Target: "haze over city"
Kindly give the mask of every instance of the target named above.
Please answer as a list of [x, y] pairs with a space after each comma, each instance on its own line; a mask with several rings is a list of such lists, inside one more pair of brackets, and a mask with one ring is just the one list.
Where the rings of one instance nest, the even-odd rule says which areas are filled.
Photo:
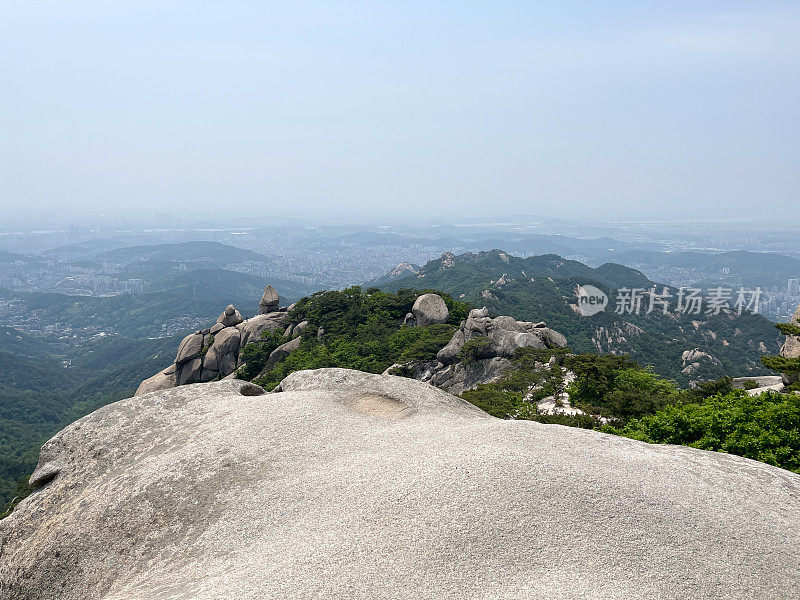
[[224, 3], [80, 2], [5, 2], [0, 8], [0, 74], [5, 92], [0, 97], [0, 201], [15, 221], [168, 213], [203, 218], [336, 215], [369, 218], [420, 216], [456, 220], [457, 215], [516, 214], [579, 218], [726, 219], [800, 218], [800, 149], [800, 5], [795, 2], [586, 2], [288, 3], [241, 1]]

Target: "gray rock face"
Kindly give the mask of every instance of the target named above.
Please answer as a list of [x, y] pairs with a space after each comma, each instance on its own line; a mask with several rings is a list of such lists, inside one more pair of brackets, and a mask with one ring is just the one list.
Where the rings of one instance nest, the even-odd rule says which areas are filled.
[[203, 360], [200, 356], [177, 366], [176, 371], [176, 385], [181, 386], [186, 384], [200, 381]]
[[709, 363], [716, 366], [721, 366], [720, 361], [715, 357], [703, 351], [699, 350], [699, 348], [683, 351], [681, 359], [683, 368], [681, 372], [688, 375], [692, 375], [699, 370], [703, 363]]
[[[217, 333], [203, 360], [203, 369], [216, 371], [220, 373], [224, 376], [230, 373], [236, 368], [237, 364], [238, 353], [240, 345], [240, 332], [238, 328], [234, 327], [226, 327]], [[208, 380], [214, 379], [209, 376]]]
[[204, 336], [198, 333], [194, 333], [187, 336], [182, 340], [177, 351], [176, 364], [180, 364], [193, 359], [199, 356], [203, 347]]
[[419, 296], [413, 304], [412, 311], [417, 326], [423, 326], [440, 323], [445, 323], [450, 314], [444, 301], [439, 295], [430, 293]]
[[142, 382], [137, 389], [134, 395], [139, 395], [155, 391], [172, 388], [176, 386], [176, 366], [174, 363], [167, 368]]
[[279, 294], [271, 284], [266, 286], [265, 291], [259, 303], [259, 314], [266, 314], [277, 310], [279, 306]]
[[476, 387], [480, 384], [490, 383], [498, 380], [507, 371], [511, 368], [512, 364], [510, 360], [502, 357], [494, 357], [467, 363], [458, 362], [453, 364], [445, 365], [436, 361], [431, 361], [413, 366], [415, 379], [432, 384], [452, 394], [458, 394]]
[[262, 372], [265, 373], [272, 369], [276, 364], [288, 356], [292, 352], [298, 348], [302, 342], [302, 338], [298, 337], [279, 346], [272, 351], [269, 356]]
[[266, 314], [260, 314], [248, 319], [236, 327], [241, 331], [241, 346], [261, 339], [261, 331], [278, 331], [284, 329], [288, 316], [286, 312], [274, 312]]
[[[543, 349], [565, 347], [567, 342], [564, 336], [540, 323], [518, 321], [508, 316], [500, 316], [493, 319], [488, 316], [488, 309], [484, 307], [480, 309], [473, 309], [445, 347], [438, 352], [436, 360], [396, 365], [385, 372], [401, 372], [420, 381], [428, 382], [454, 394], [475, 388], [478, 384], [495, 382], [513, 365], [509, 359], [514, 357], [517, 349], [527, 347]], [[461, 351], [472, 340], [486, 340], [483, 345], [472, 347], [468, 363], [462, 360]]]
[[235, 309], [233, 305], [228, 305], [223, 313], [218, 318], [217, 322], [220, 323], [225, 327], [229, 327], [237, 325], [243, 322], [243, 318], [239, 311]]
[[493, 319], [488, 316], [488, 310], [484, 308], [471, 310], [468, 317], [447, 345], [438, 352], [437, 359], [445, 365], [458, 361], [460, 351], [470, 341], [479, 338], [488, 338], [490, 344], [481, 349], [479, 358], [483, 359], [497, 357], [512, 358], [518, 348], [530, 347], [543, 349], [565, 347], [567, 342], [563, 335], [539, 323], [518, 321], [508, 316], [500, 316]]
[[466, 598], [518, 599], [767, 599], [796, 597], [800, 558], [800, 475], [738, 457], [673, 446], [655, 446], [591, 431], [532, 422], [497, 420], [443, 391], [414, 380], [335, 369], [294, 373], [281, 383], [282, 393], [258, 395], [260, 388], [236, 380], [181, 387], [115, 402], [72, 424], [45, 444], [32, 480], [39, 488], [0, 523], [0, 588], [4, 600], [103, 600], [317, 598], [358, 600], [378, 598], [462, 600]]

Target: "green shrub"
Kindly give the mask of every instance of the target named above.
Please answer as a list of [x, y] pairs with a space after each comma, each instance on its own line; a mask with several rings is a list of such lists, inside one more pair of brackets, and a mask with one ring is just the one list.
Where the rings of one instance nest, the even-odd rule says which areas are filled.
[[240, 353], [240, 357], [244, 365], [239, 374], [239, 378], [249, 380], [251, 380], [260, 374], [273, 350], [274, 350], [287, 340], [283, 338], [283, 332], [279, 331], [269, 331], [265, 330], [261, 332], [261, 338], [244, 346]]
[[755, 380], [751, 379], [749, 379], [743, 382], [743, 389], [746, 390], [750, 390], [755, 389], [759, 387], [759, 383]]
[[202, 347], [199, 356], [204, 357], [214, 342], [214, 335], [209, 335], [207, 340]]
[[643, 368], [627, 357], [610, 355], [598, 355], [590, 354], [566, 358], [566, 364], [577, 376], [567, 389], [572, 405], [582, 409], [591, 414], [598, 414], [622, 421], [654, 413], [662, 408], [679, 400], [678, 387], [674, 382], [662, 378], [654, 373], [651, 368]]
[[477, 337], [465, 343], [458, 354], [458, 358], [465, 363], [472, 363], [479, 359], [484, 358], [492, 342], [488, 337]]
[[735, 390], [724, 395], [717, 395], [698, 402], [690, 402], [668, 406], [655, 414], [632, 420], [623, 427], [605, 426], [602, 431], [651, 443], [677, 444], [707, 450], [726, 452], [746, 457], [800, 473], [800, 395], [769, 393], [752, 396], [741, 390]]

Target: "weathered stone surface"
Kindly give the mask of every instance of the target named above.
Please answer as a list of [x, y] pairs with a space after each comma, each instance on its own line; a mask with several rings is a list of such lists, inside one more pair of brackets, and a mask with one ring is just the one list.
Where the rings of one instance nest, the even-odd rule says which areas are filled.
[[172, 388], [176, 386], [175, 367], [174, 363], [170, 367], [143, 381], [138, 387], [134, 395], [136, 396], [155, 391]]
[[243, 322], [243, 318], [239, 311], [235, 309], [233, 305], [228, 305], [223, 313], [218, 318], [217, 322], [222, 324], [225, 327], [235, 326]]
[[[203, 368], [221, 372], [223, 376], [228, 374], [236, 368], [236, 362], [240, 345], [240, 332], [238, 328], [234, 327], [226, 327], [217, 333], [203, 360]], [[211, 379], [204, 379], [207, 381]]]
[[218, 322], [214, 326], [209, 329], [209, 334], [214, 335], [218, 332], [225, 328], [225, 324], [224, 326], [223, 324]]
[[259, 314], [266, 314], [277, 310], [279, 305], [279, 294], [271, 284], [266, 286], [265, 291], [259, 303]]
[[303, 338], [297, 337], [279, 346], [272, 351], [264, 367], [263, 372], [266, 372], [270, 370], [279, 362], [288, 356], [293, 351], [299, 348]]
[[201, 373], [199, 382], [202, 383], [213, 381], [220, 377], [220, 371], [203, 368]]
[[721, 366], [720, 362], [717, 358], [710, 354], [697, 348], [684, 351], [681, 357], [683, 368], [681, 372], [688, 375], [692, 375], [700, 369], [703, 363], [707, 363], [717, 366]]
[[466, 342], [465, 335], [465, 329], [462, 328], [456, 331], [448, 344], [437, 353], [437, 360], [445, 364], [449, 364], [457, 360], [459, 352]]
[[327, 598], [332, 599], [412, 598], [517, 600], [525, 598], [662, 600], [669, 598], [745, 600], [796, 597], [800, 560], [800, 475], [746, 459], [683, 447], [654, 445], [580, 429], [492, 418], [457, 398], [419, 381], [333, 369], [294, 373], [281, 383], [282, 393], [261, 395], [258, 386], [231, 381], [181, 387], [116, 402], [67, 427], [44, 445], [33, 480], [40, 487], [0, 524], [0, 588], [4, 600], [66, 600]]
[[558, 347], [562, 348], [567, 346], [567, 338], [562, 334], [552, 329], [545, 327], [543, 323], [536, 323], [534, 328], [549, 347]]
[[501, 357], [493, 358], [466, 363], [456, 363], [439, 370], [434, 370], [429, 380], [422, 379], [453, 394], [459, 394], [466, 390], [473, 389], [479, 384], [490, 383], [499, 379], [512, 365], [511, 360]]
[[412, 327], [416, 325], [416, 322], [413, 313], [409, 312], [410, 313], [407, 313], [402, 323], [403, 328], [404, 327]]
[[296, 336], [297, 336], [301, 335], [304, 330], [309, 326], [309, 322], [306, 320], [304, 320], [300, 322], [294, 327], [292, 334]]
[[179, 346], [175, 363], [180, 364], [186, 362], [195, 358], [200, 355], [203, 345], [204, 336], [198, 333], [194, 333], [185, 337], [181, 342]]
[[203, 358], [198, 356], [198, 357], [177, 366], [175, 377], [176, 377], [176, 384], [179, 386], [200, 381], [201, 372], [202, 368]]
[[423, 326], [440, 323], [445, 323], [449, 315], [449, 312], [443, 299], [437, 294], [428, 293], [418, 297], [414, 303], [412, 310], [417, 326]]
[[773, 391], [782, 392], [785, 387], [782, 376], [779, 375], [775, 376], [765, 376], [747, 377], [733, 378], [731, 384], [734, 389], [744, 389], [745, 383], [754, 382], [757, 387], [746, 390], [749, 395], [755, 396], [767, 391]]
[[566, 338], [561, 334], [544, 326], [544, 323], [518, 321], [508, 316], [488, 317], [488, 310], [484, 308], [471, 310], [467, 319], [453, 336], [448, 344], [438, 352], [437, 359], [444, 364], [451, 364], [459, 360], [459, 354], [464, 345], [476, 338], [487, 337], [491, 344], [479, 350], [477, 358], [486, 359], [497, 357], [512, 358], [518, 348], [531, 347], [540, 349], [565, 347], [567, 343]]
[[260, 314], [248, 319], [236, 327], [241, 331], [241, 340], [240, 345], [244, 346], [249, 343], [260, 340], [262, 331], [277, 331], [284, 329], [288, 316], [285, 312], [274, 312], [266, 314]]

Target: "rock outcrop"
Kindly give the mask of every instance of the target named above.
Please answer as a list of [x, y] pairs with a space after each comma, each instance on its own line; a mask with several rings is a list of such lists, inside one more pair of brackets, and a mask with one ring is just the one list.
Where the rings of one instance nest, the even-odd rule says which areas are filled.
[[228, 305], [224, 311], [217, 320], [217, 323], [220, 324], [224, 327], [231, 327], [239, 324], [244, 320], [242, 316], [239, 312], [233, 305]]
[[[800, 336], [788, 335], [780, 351], [780, 356], [786, 358], [800, 358]], [[783, 381], [786, 386], [796, 382], [800, 379], [800, 375], [793, 373], [783, 374]], [[800, 326], [800, 308], [799, 306], [789, 323]]]
[[259, 303], [259, 314], [268, 314], [277, 310], [279, 305], [279, 296], [275, 288], [271, 284], [266, 286], [265, 291]]
[[667, 598], [747, 600], [796, 597], [800, 557], [800, 475], [740, 457], [677, 446], [654, 445], [582, 429], [492, 418], [464, 401], [416, 380], [334, 369], [296, 372], [281, 382], [282, 393], [267, 394], [251, 383], [228, 381], [158, 391], [111, 404], [67, 427], [44, 445], [32, 482], [38, 489], [0, 523], [0, 591], [4, 600], [64, 600], [328, 598], [349, 599], [579, 598], [660, 600]]
[[768, 391], [783, 392], [785, 387], [782, 376], [765, 376], [745, 377], [733, 378], [731, 384], [734, 389], [746, 389], [748, 395], [755, 396]]
[[712, 365], [716, 367], [722, 367], [721, 363], [717, 358], [710, 354], [697, 348], [683, 352], [681, 358], [683, 368], [682, 373], [689, 375], [695, 374], [701, 367], [704, 363]]
[[428, 293], [419, 296], [415, 301], [412, 307], [412, 312], [416, 325], [421, 327], [433, 324], [438, 324], [445, 323], [449, 316], [449, 311], [443, 299], [438, 294]]
[[[139, 395], [158, 390], [195, 383], [212, 381], [224, 378], [230, 375], [241, 366], [240, 351], [246, 344], [259, 340], [263, 331], [282, 331], [286, 329], [288, 317], [288, 309], [277, 308], [278, 294], [272, 286], [268, 285], [260, 304], [259, 310], [274, 309], [245, 320], [232, 304], [225, 308], [214, 326], [188, 335], [181, 341], [174, 363], [159, 373], [143, 381], [134, 394]], [[296, 330], [303, 324], [299, 324], [294, 328], [297, 336], [302, 329]]]
[[490, 319], [487, 307], [470, 311], [467, 319], [454, 334], [449, 343], [438, 352], [436, 360], [419, 362], [403, 365], [393, 365], [385, 373], [402, 373], [413, 378], [430, 383], [455, 394], [471, 389], [481, 383], [487, 383], [497, 380], [512, 366], [511, 360], [518, 348], [531, 347], [541, 349], [565, 347], [567, 342], [564, 336], [540, 323], [518, 321], [506, 315]]

